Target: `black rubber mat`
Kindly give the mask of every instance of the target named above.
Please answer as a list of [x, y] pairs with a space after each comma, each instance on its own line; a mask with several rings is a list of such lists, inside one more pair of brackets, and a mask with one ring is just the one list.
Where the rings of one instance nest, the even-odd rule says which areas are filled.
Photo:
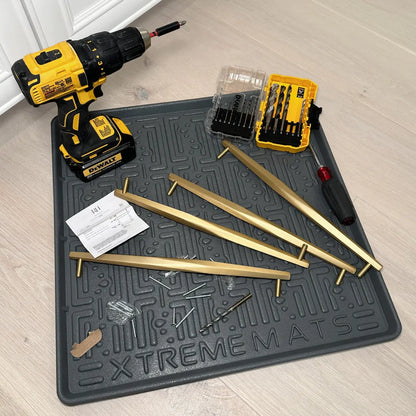
[[[363, 262], [286, 202], [229, 153], [218, 161], [215, 156], [223, 149], [220, 140], [207, 134], [204, 128], [204, 121], [211, 98], [107, 111], [124, 120], [136, 139], [137, 159], [85, 185], [72, 174], [57, 151], [56, 118], [52, 123], [55, 217], [57, 379], [59, 399], [71, 405], [141, 392], [296, 359], [368, 345], [393, 339], [399, 335], [401, 326], [380, 273], [372, 269], [361, 279], [347, 274], [341, 287], [334, 286], [338, 269], [307, 253], [310, 268], [305, 269], [184, 226], [135, 206], [136, 211], [151, 227], [115, 249], [112, 253], [170, 257], [197, 256], [195, 258], [287, 270], [291, 272], [291, 281], [283, 283], [282, 297], [276, 299], [274, 281], [180, 273], [167, 279], [162, 272], [117, 266], [84, 263], [82, 278], [75, 278], [76, 262], [68, 257], [69, 251], [86, 251], [65, 223], [68, 218], [122, 185], [124, 178], [130, 177], [129, 192], [169, 205], [235, 230], [295, 254], [297, 249], [237, 219], [179, 187], [170, 198], [166, 195], [170, 185], [168, 174], [173, 172], [240, 204], [297, 234], [359, 268], [363, 266]], [[240, 143], [240, 147], [335, 223], [337, 222], [322, 196], [315, 163], [309, 150], [296, 154], [283, 153]], [[130, 325], [118, 325], [109, 319], [106, 305], [109, 301], [121, 299], [135, 305], [142, 313], [136, 321], [136, 338]], [[73, 358], [70, 352], [73, 344], [82, 341], [90, 331], [99, 328], [103, 334], [102, 340], [80, 359]], [[316, 150], [335, 175], [339, 173], [322, 130], [314, 130], [311, 139]], [[201, 335], [199, 329], [248, 293], [252, 293], [252, 298]], [[340, 228], [366, 249], [371, 250], [358, 219], [353, 226]], [[181, 294], [203, 283], [207, 283], [194, 294], [211, 294], [205, 298], [185, 299]], [[193, 306], [195, 311], [177, 328], [172, 325], [173, 319], [178, 323]], [[149, 275], [165, 283], [169, 290], [150, 279]]]

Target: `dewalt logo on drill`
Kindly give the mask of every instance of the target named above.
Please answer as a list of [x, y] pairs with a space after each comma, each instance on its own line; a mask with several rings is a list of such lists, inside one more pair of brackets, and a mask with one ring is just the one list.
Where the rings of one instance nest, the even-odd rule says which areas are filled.
[[98, 116], [90, 120], [90, 123], [100, 138], [101, 140], [105, 140], [106, 138], [110, 137], [114, 134], [114, 130], [112, 126], [108, 120], [105, 116]]
[[83, 173], [84, 177], [88, 178], [87, 177], [101, 171], [102, 170], [107, 168], [122, 160], [122, 156], [120, 152], [117, 154], [112, 156], [84, 170]]

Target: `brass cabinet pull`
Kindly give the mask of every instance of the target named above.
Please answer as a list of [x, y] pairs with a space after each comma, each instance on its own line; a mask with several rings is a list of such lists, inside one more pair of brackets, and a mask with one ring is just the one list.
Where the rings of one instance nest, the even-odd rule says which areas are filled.
[[[314, 245], [306, 240], [268, 220], [237, 204], [173, 173], [169, 173], [169, 178], [173, 183], [180, 186], [207, 201], [236, 217], [276, 237], [284, 240], [291, 244], [300, 248], [299, 259], [303, 259], [305, 251], [330, 263], [353, 274], [356, 272], [356, 268], [348, 263]], [[172, 191], [167, 194], [172, 194]]]
[[210, 234], [263, 253], [289, 262], [306, 268], [310, 265], [306, 260], [298, 258], [291, 254], [255, 239], [251, 237], [228, 228], [216, 224], [200, 218], [185, 212], [139, 196], [127, 192], [123, 193], [121, 190], [115, 189], [114, 195], [144, 208], [180, 223]]
[[172, 258], [111, 254], [103, 254], [95, 259], [90, 253], [84, 252], [70, 252], [69, 257], [72, 259], [98, 263], [117, 265], [142, 268], [154, 270], [179, 271], [194, 273], [234, 276], [256, 278], [290, 280], [290, 272], [243, 265], [192, 259]]
[[301, 212], [325, 230], [332, 236], [352, 251], [367, 263], [362, 270], [358, 274], [359, 278], [372, 266], [377, 270], [381, 270], [382, 266], [379, 262], [355, 242], [341, 231], [337, 227], [280, 180], [242, 151], [227, 140], [223, 140], [222, 144], [225, 150], [221, 153], [222, 157], [226, 152], [226, 150], [230, 152], [247, 167], [276, 192]]

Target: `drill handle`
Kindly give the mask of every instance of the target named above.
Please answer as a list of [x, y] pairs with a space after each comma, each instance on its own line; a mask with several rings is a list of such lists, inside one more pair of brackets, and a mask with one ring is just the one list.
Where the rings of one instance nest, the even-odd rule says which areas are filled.
[[88, 109], [89, 103], [85, 105], [80, 104], [77, 94], [73, 94], [64, 98], [63, 98], [56, 101], [58, 106], [58, 121], [61, 131], [72, 134], [77, 135], [79, 131], [85, 131], [86, 126], [89, 120], [89, 113]]
[[90, 116], [88, 109], [89, 105], [98, 97], [102, 96], [101, 84], [88, 91], [83, 90], [57, 100], [56, 100], [58, 107], [58, 122], [63, 132], [78, 136], [80, 132], [86, 132], [88, 127]]

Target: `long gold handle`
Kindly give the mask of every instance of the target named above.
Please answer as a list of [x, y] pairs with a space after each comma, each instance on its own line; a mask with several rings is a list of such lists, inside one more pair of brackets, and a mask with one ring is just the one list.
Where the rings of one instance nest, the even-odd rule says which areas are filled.
[[174, 184], [178, 185], [236, 217], [268, 233], [286, 241], [302, 249], [298, 257], [303, 258], [304, 250], [332, 264], [353, 274], [356, 272], [356, 268], [348, 263], [325, 251], [306, 240], [266, 219], [237, 204], [175, 174], [170, 173], [169, 178]]
[[368, 264], [357, 274], [360, 278], [371, 265], [377, 270], [381, 270], [382, 266], [378, 261], [341, 231], [321, 214], [298, 195], [284, 183], [227, 140], [223, 140], [221, 144], [254, 173], [276, 192], [290, 203], [301, 212], [325, 230], [336, 239], [347, 247]]
[[243, 234], [200, 218], [185, 212], [159, 203], [133, 194], [116, 189], [114, 195], [144, 208], [180, 223], [224, 239], [261, 252], [280, 259], [285, 260], [297, 265], [307, 268], [309, 264], [306, 260], [298, 258], [291, 254]]
[[276, 270], [250, 266], [209, 261], [204, 260], [172, 258], [141, 256], [110, 254], [103, 254], [95, 259], [90, 253], [84, 252], [70, 252], [69, 257], [73, 259], [92, 262], [142, 268], [154, 270], [179, 271], [195, 273], [234, 276], [280, 280], [290, 280], [290, 273], [285, 271]]

